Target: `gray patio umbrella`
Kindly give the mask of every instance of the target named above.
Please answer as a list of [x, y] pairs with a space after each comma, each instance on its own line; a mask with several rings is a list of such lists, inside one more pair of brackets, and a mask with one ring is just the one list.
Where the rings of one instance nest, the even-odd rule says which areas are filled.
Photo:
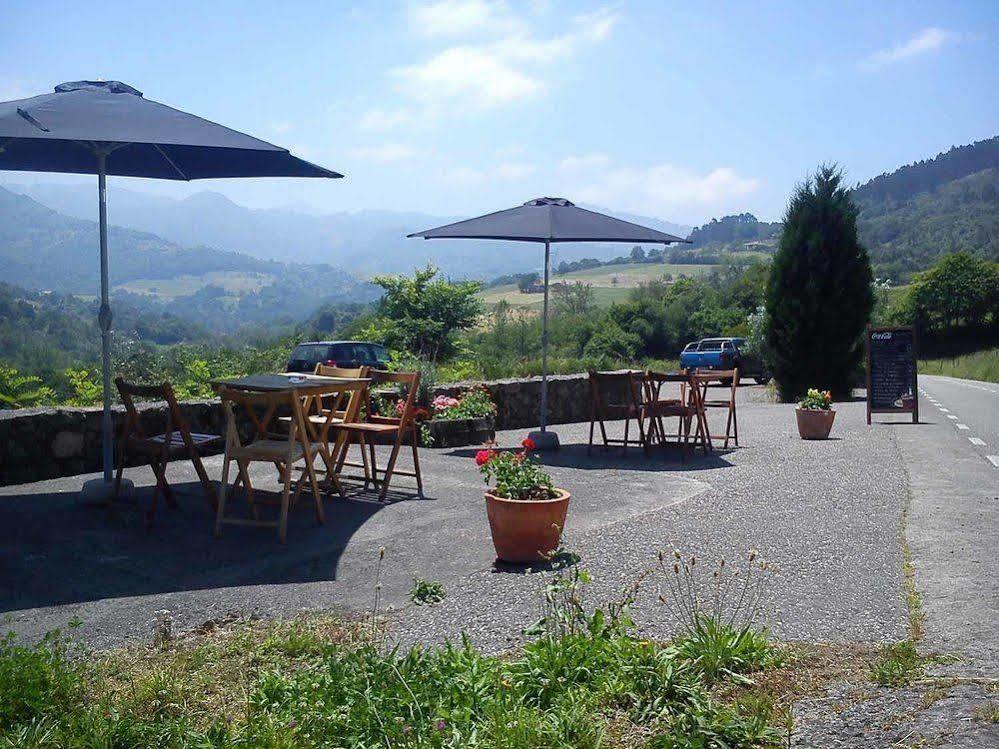
[[103, 415], [103, 487], [90, 487], [92, 494], [108, 494], [113, 465], [111, 411], [110, 343], [112, 316], [109, 301], [106, 194], [107, 175], [177, 180], [246, 177], [317, 177], [338, 178], [344, 176], [294, 157], [287, 150], [220, 125], [148, 99], [137, 89], [117, 81], [81, 81], [59, 84], [51, 94], [0, 103], [0, 170], [55, 172], [98, 175], [100, 241], [101, 305], [98, 317], [102, 335]]
[[526, 202], [521, 206], [407, 235], [427, 239], [488, 239], [545, 243], [544, 265], [542, 355], [542, 385], [540, 411], [540, 431], [530, 434], [539, 449], [553, 449], [558, 447], [558, 436], [547, 429], [547, 364], [549, 301], [550, 249], [551, 243], [584, 242], [623, 242], [641, 244], [670, 244], [690, 241], [673, 235], [576, 206], [570, 201], [560, 198], [543, 197]]

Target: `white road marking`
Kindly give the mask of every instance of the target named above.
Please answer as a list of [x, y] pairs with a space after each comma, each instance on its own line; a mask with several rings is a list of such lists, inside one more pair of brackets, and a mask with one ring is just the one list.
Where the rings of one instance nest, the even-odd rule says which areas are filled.
[[948, 414], [947, 417], [948, 419], [957, 420], [958, 417], [952, 414]]
[[944, 413], [949, 413], [949, 409], [941, 407], [939, 407], [939, 410]]
[[995, 455], [987, 455], [986, 457], [995, 467], [999, 468], [999, 456]]
[[968, 430], [971, 428], [970, 427], [964, 424], [959, 423], [955, 426], [960, 430]]
[[982, 439], [975, 437], [968, 437], [969, 441], [974, 445], [979, 446], [985, 446], [986, 444]]

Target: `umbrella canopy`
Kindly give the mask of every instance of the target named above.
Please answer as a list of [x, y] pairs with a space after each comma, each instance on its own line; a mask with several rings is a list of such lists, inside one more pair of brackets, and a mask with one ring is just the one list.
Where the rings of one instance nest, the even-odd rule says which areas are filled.
[[98, 174], [95, 154], [104, 151], [108, 153], [106, 175], [178, 180], [269, 176], [338, 178], [342, 175], [294, 157], [285, 149], [146, 98], [137, 89], [117, 81], [81, 81], [56, 85], [54, 93], [0, 103], [0, 169], [87, 174]]
[[110, 340], [112, 317], [109, 301], [106, 196], [106, 175], [178, 180], [243, 177], [317, 177], [338, 178], [344, 176], [294, 157], [285, 149], [143, 97], [139, 90], [118, 81], [79, 81], [57, 85], [53, 93], [0, 103], [0, 170], [53, 172], [97, 175], [100, 234], [101, 296], [102, 365], [104, 400], [102, 455], [104, 473], [103, 488], [94, 489], [93, 494], [106, 494], [111, 481], [112, 459]]
[[556, 243], [561, 242], [632, 242], [641, 244], [687, 242], [688, 240], [663, 232], [582, 208], [565, 199], [545, 197], [529, 201], [520, 206], [408, 235], [425, 239], [446, 238], [486, 239]]
[[558, 447], [557, 436], [547, 430], [547, 363], [550, 244], [562, 242], [622, 242], [642, 244], [671, 244], [691, 241], [667, 233], [578, 207], [566, 199], [545, 197], [528, 201], [521, 206], [411, 234], [407, 237], [421, 237], [425, 239], [488, 239], [545, 243], [542, 351], [542, 382], [540, 412], [540, 431], [530, 434], [540, 450]]

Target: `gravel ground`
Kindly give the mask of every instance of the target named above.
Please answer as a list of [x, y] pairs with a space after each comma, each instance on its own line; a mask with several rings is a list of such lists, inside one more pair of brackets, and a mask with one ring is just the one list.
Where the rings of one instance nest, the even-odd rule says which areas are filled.
[[[571, 505], [565, 545], [594, 577], [588, 596], [593, 603], [615, 598], [656, 562], [657, 551], [676, 547], [705, 561], [742, 559], [749, 549], [756, 549], [779, 568], [772, 585], [769, 624], [782, 639], [845, 642], [886, 642], [906, 635], [906, 612], [903, 601], [899, 525], [906, 484], [892, 434], [867, 428], [862, 401], [840, 405], [832, 441], [808, 443], [797, 438], [791, 407], [749, 402], [740, 410], [741, 448], [718, 453], [713, 459], [688, 461], [682, 474], [704, 484], [704, 492], [648, 512], [613, 519], [614, 494], [606, 497], [609, 522], [582, 532], [573, 527]], [[522, 574], [487, 569], [447, 583], [447, 599], [435, 607], [409, 607], [398, 613], [393, 629], [402, 642], [433, 641], [466, 632], [483, 648], [499, 651], [517, 642], [524, 627], [538, 617], [539, 591], [551, 573]], [[652, 574], [640, 588], [633, 613], [641, 630], [651, 637], [667, 637], [674, 627], [667, 607], [659, 604], [657, 574]], [[617, 494], [643, 490], [660, 477], [637, 470], [647, 461], [637, 456], [621, 459], [613, 449], [604, 460], [613, 463]], [[556, 482], [573, 490], [590, 483], [578, 467], [570, 473], [555, 467]], [[557, 428], [564, 444], [585, 441], [587, 425], [568, 425]], [[568, 461], [561, 455], [545, 460], [557, 466]]]

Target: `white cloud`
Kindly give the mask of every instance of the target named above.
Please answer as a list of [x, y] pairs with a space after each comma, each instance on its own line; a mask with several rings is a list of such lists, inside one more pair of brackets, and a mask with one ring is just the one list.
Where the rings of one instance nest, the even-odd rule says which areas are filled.
[[889, 49], [877, 51], [860, 62], [860, 68], [870, 71], [879, 70], [887, 66], [906, 61], [919, 56], [935, 51], [948, 44], [958, 41], [961, 37], [960, 33], [949, 30], [933, 27], [929, 27], [920, 31], [906, 41], [898, 44]]
[[518, 163], [506, 163], [498, 166], [495, 171], [497, 176], [504, 179], [521, 179], [531, 175], [536, 171], [536, 167], [530, 164]]
[[391, 110], [376, 108], [364, 113], [358, 122], [358, 129], [374, 132], [383, 132], [413, 123], [417, 118], [411, 110], [403, 108]]
[[584, 46], [602, 41], [609, 35], [618, 17], [617, 11], [605, 8], [574, 17], [567, 32], [554, 36], [541, 36], [533, 31], [526, 17], [515, 15], [505, 2], [488, 2], [484, 0], [440, 0], [410, 8], [410, 23], [413, 31], [424, 35], [465, 34], [488, 31], [491, 41], [472, 42], [443, 49], [421, 62], [388, 71], [401, 93], [423, 101], [460, 101], [484, 109], [512, 103], [539, 94], [544, 88], [545, 67], [572, 57]]
[[659, 164], [647, 168], [621, 167], [600, 176], [600, 181], [573, 191], [580, 201], [594, 203], [618, 209], [654, 215], [682, 215], [687, 212], [702, 214], [713, 210], [738, 207], [733, 203], [757, 191], [762, 183], [756, 178], [742, 176], [729, 167], [719, 167], [703, 174], [684, 168], [668, 164]]
[[424, 63], [396, 69], [391, 72], [404, 92], [421, 99], [462, 99], [484, 108], [507, 103], [536, 94], [544, 87], [541, 81], [509, 65], [499, 56], [478, 47], [466, 46], [447, 49]]
[[284, 134], [290, 131], [292, 126], [289, 122], [274, 122], [269, 125], [271, 131], [277, 134]]
[[496, 0], [438, 0], [431, 2], [414, 3], [410, 6], [409, 15], [410, 29], [419, 34], [429, 36], [450, 36], [465, 35], [484, 30], [505, 33], [521, 28], [521, 23], [511, 12], [507, 3]]
[[350, 155], [356, 158], [383, 164], [390, 163], [394, 163], [410, 159], [416, 156], [416, 151], [412, 148], [408, 146], [396, 143], [389, 143], [381, 146], [356, 148], [350, 151]]
[[561, 168], [567, 170], [580, 170], [601, 167], [608, 165], [610, 160], [606, 154], [600, 153], [589, 153], [589, 154], [569, 156], [562, 160], [560, 164]]

